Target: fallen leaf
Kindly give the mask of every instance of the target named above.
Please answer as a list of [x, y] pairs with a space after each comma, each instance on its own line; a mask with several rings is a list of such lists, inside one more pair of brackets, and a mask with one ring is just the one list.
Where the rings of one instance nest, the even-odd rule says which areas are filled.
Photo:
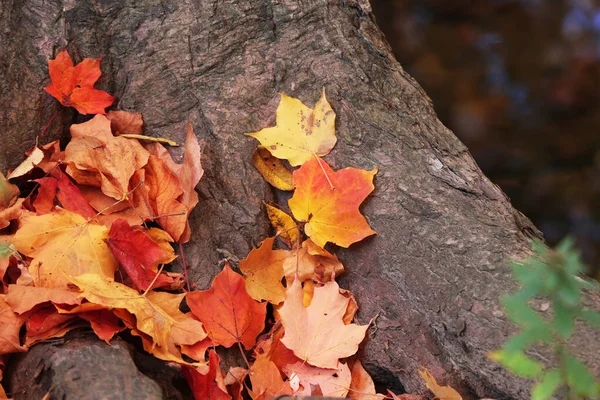
[[106, 117], [110, 120], [111, 131], [116, 135], [125, 134], [137, 134], [139, 135], [143, 134], [143, 121], [141, 113], [132, 113], [125, 111], [114, 111], [112, 110], [107, 113]]
[[324, 89], [320, 98], [315, 106], [314, 110], [307, 107], [299, 100], [288, 96], [282, 93], [276, 116], [276, 126], [267, 128], [257, 132], [246, 134], [257, 139], [275, 157], [288, 160], [292, 166], [298, 166], [317, 156], [323, 156], [329, 153], [336, 143], [335, 128], [335, 114], [327, 101]]
[[268, 183], [281, 190], [288, 191], [294, 190], [292, 174], [283, 164], [280, 160], [272, 155], [267, 149], [262, 146], [260, 146], [253, 152], [252, 159], [254, 165]]
[[371, 377], [363, 367], [360, 361], [357, 359], [352, 363], [351, 372], [352, 376], [348, 398], [355, 400], [382, 400], [386, 398], [386, 396], [382, 394], [377, 394], [376, 392], [374, 383]]
[[426, 368], [423, 368], [423, 370], [420, 369], [417, 371], [424, 381], [428, 389], [435, 395], [436, 399], [443, 400], [463, 400], [460, 394], [450, 386], [442, 386], [438, 384], [436, 380]]
[[250, 380], [252, 384], [252, 390], [248, 390], [250, 395], [253, 399], [273, 399], [283, 395], [292, 395], [293, 392], [288, 382], [284, 381], [279, 370], [276, 365], [265, 357], [259, 357], [253, 364], [250, 369]]
[[286, 292], [286, 299], [283, 306], [279, 311], [282, 323], [285, 329], [285, 333], [281, 341], [285, 346], [292, 350], [297, 357], [316, 367], [337, 369], [339, 358], [349, 357], [357, 352], [358, 346], [364, 338], [368, 325], [360, 326], [353, 324], [345, 325], [342, 319], [347, 308], [349, 300], [340, 294], [338, 284], [334, 281], [328, 282], [322, 287], [315, 288], [312, 301], [308, 307], [303, 306], [303, 293], [302, 286], [299, 280], [295, 280]]
[[254, 346], [257, 336], [264, 328], [264, 323], [266, 315], [266, 303], [259, 303], [253, 300], [246, 291], [243, 277], [233, 271], [227, 263], [221, 273], [215, 277], [211, 289], [204, 291], [196, 291], [187, 293], [187, 303], [191, 310], [200, 320], [214, 342], [228, 348], [239, 342], [248, 350]]
[[91, 59], [87, 58], [75, 66], [65, 48], [53, 60], [49, 60], [49, 72], [51, 79], [51, 84], [43, 89], [57, 99], [64, 106], [73, 107], [80, 113], [84, 115], [89, 114], [105, 114], [105, 108], [111, 106], [115, 98], [106, 92], [92, 88], [101, 75], [100, 66], [101, 58], [97, 59]]
[[35, 180], [39, 185], [38, 193], [33, 203], [33, 205], [38, 215], [47, 214], [54, 208], [56, 201], [65, 209], [76, 213], [88, 218], [94, 217], [96, 213], [82, 194], [78, 187], [73, 184], [67, 175], [63, 173], [60, 169], [55, 169], [50, 176]]
[[189, 315], [179, 311], [179, 306], [185, 294], [178, 295], [162, 292], [149, 291], [145, 296], [141, 295], [135, 290], [108, 278], [102, 277], [96, 274], [86, 274], [71, 278], [71, 282], [78, 286], [82, 291], [81, 297], [85, 298], [92, 303], [102, 305], [108, 308], [116, 308], [125, 309], [136, 317], [136, 328], [153, 338], [155, 344], [163, 349], [169, 349], [175, 345], [191, 345], [201, 341], [206, 337], [202, 324]]
[[19, 334], [23, 321], [21, 317], [15, 313], [5, 299], [5, 295], [0, 294], [0, 355], [16, 352], [24, 351], [27, 349], [21, 345], [20, 341]]
[[110, 129], [110, 122], [105, 116], [96, 115], [93, 119], [84, 123], [71, 125], [71, 131], [72, 139], [65, 149], [65, 161], [67, 165], [67, 172], [78, 184], [100, 187], [103, 193], [117, 200], [123, 200], [129, 191], [129, 181], [135, 172], [147, 164], [149, 155], [147, 151], [135, 140], [112, 136]]
[[18, 219], [22, 213], [22, 207], [24, 200], [23, 198], [18, 198], [14, 204], [4, 210], [0, 210], [0, 230], [10, 225], [11, 221]]
[[291, 250], [288, 257], [283, 261], [283, 268], [286, 280], [288, 285], [292, 283], [296, 275], [301, 282], [309, 280], [313, 280], [320, 283], [325, 283], [329, 281], [334, 277], [341, 275], [344, 271], [344, 267], [336, 256], [317, 246], [312, 240], [308, 239], [302, 243], [301, 248], [296, 248]]
[[147, 290], [150, 285], [156, 288], [172, 285], [176, 281], [161, 273], [156, 279], [159, 264], [166, 264], [171, 262], [177, 257], [170, 246], [164, 247], [155, 242], [143, 229], [133, 229], [124, 219], [118, 219], [113, 222], [109, 234], [109, 238], [105, 241], [115, 257], [131, 279], [135, 288], [141, 291]]
[[67, 287], [70, 282], [69, 277], [88, 273], [97, 274], [101, 277], [112, 278], [117, 267], [117, 263], [110, 250], [104, 241], [108, 236], [108, 230], [105, 226], [95, 224], [80, 215], [57, 207], [53, 213], [40, 216], [30, 216], [20, 219], [21, 226], [13, 238], [12, 242], [19, 252], [33, 259], [30, 264], [29, 271], [37, 287]]
[[[198, 202], [198, 195], [195, 188], [203, 175], [204, 171], [201, 165], [201, 150], [200, 145], [191, 125], [188, 123], [186, 126], [186, 141], [183, 164], [176, 164], [166, 149], [161, 145], [157, 143], [147, 146], [151, 154], [160, 159], [166, 167], [175, 177], [179, 178], [179, 186], [175, 187], [171, 181], [171, 177], [161, 168], [155, 164], [155, 175], [159, 177], [163, 174], [168, 177], [169, 186], [163, 189], [164, 192], [172, 192], [173, 197], [177, 193], [181, 193], [169, 200], [175, 199], [185, 207], [185, 217], [170, 221], [166, 219], [162, 222], [171, 227], [171, 231], [161, 224], [161, 219], [158, 220], [159, 224], [179, 243], [187, 243], [190, 238], [191, 232], [188, 220], [189, 214]], [[157, 192], [151, 191], [150, 197], [156, 206], [155, 210], [162, 209], [172, 209], [171, 213], [178, 213], [182, 212], [182, 208], [174, 203], [172, 203], [170, 208], [163, 197], [159, 195], [163, 192]], [[183, 231], [179, 234], [182, 222], [184, 224]], [[161, 209], [161, 204], [164, 204]]]
[[31, 151], [31, 154], [18, 166], [8, 174], [7, 179], [13, 179], [25, 175], [31, 171], [35, 167], [44, 159], [44, 155], [43, 151], [36, 147]]
[[294, 364], [288, 365], [283, 368], [283, 372], [292, 380], [296, 377], [300, 385], [299, 389], [294, 392], [294, 396], [307, 396], [316, 395], [312, 388], [314, 386], [319, 386], [321, 391], [320, 395], [327, 397], [338, 397], [343, 398], [348, 394], [351, 382], [351, 373], [347, 364], [339, 363], [338, 368], [334, 369], [328, 369], [315, 367], [301, 361]]
[[297, 223], [285, 212], [275, 207], [265, 203], [267, 211], [267, 215], [272, 225], [281, 239], [291, 248], [299, 243], [300, 235], [300, 231]]
[[198, 400], [228, 400], [232, 398], [227, 392], [219, 365], [220, 360], [217, 354], [214, 350], [209, 350], [209, 370], [207, 374], [200, 374], [195, 368], [188, 365], [181, 365], [183, 374], [191, 389], [195, 399]]
[[296, 187], [293, 197], [287, 202], [296, 220], [306, 222], [304, 229], [306, 234], [319, 246], [324, 247], [327, 242], [331, 242], [346, 248], [355, 243], [375, 233], [359, 210], [359, 206], [374, 189], [372, 181], [377, 169], [366, 171], [353, 168], [346, 168], [335, 173], [324, 160], [313, 158], [293, 173]]
[[110, 341], [116, 333], [123, 331], [126, 328], [120, 323], [120, 319], [115, 316], [111, 311], [105, 309], [101, 310], [96, 310], [77, 314], [77, 316], [89, 322], [95, 334], [101, 339], [110, 345]]
[[8, 181], [0, 171], [0, 211], [1, 211], [9, 207], [15, 203], [18, 196], [20, 192], [17, 186], [10, 183]]
[[69, 289], [49, 288], [18, 285], [9, 285], [8, 289], [8, 293], [5, 300], [17, 314], [22, 314], [33, 309], [37, 305], [47, 302], [51, 302], [55, 304], [68, 305], [77, 305], [81, 304], [80, 291]]
[[245, 284], [248, 294], [256, 301], [266, 300], [274, 304], [278, 304], [285, 300], [285, 289], [281, 282], [283, 275], [283, 271], [282, 262], [288, 257], [289, 251], [272, 249], [276, 237], [272, 237], [264, 240], [257, 249], [253, 249], [248, 255], [248, 257], [240, 262], [240, 269], [245, 277]]
[[242, 393], [245, 387], [244, 382], [249, 372], [247, 369], [239, 367], [230, 367], [230, 368], [224, 379], [224, 384], [226, 385], [228, 392], [234, 400], [243, 400], [244, 396]]

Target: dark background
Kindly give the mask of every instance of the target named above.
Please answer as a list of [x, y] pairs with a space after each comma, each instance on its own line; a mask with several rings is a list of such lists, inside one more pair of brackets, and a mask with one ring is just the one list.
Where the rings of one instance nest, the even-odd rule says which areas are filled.
[[498, 184], [511, 199], [514, 206], [528, 216], [543, 232], [549, 244], [553, 245], [568, 234], [572, 235], [595, 276], [600, 278], [600, 1], [581, 0], [372, 0], [373, 11], [399, 62], [423, 87], [430, 97], [440, 118], [468, 147], [485, 174]]

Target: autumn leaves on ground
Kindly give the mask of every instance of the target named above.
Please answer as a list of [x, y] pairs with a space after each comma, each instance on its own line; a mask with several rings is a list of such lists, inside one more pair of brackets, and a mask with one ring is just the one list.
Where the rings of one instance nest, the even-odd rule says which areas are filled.
[[[267, 238], [241, 262], [237, 273], [227, 262], [208, 291], [192, 291], [183, 257], [183, 273], [168, 272], [165, 266], [183, 254], [183, 246], [193, 234], [187, 218], [199, 200], [195, 188], [202, 176], [201, 146], [188, 124], [183, 163], [177, 164], [163, 145], [172, 141], [143, 136], [143, 116], [122, 111], [104, 111], [114, 103], [114, 96], [93, 87], [100, 75], [100, 60], [85, 59], [75, 66], [65, 49], [49, 62], [50, 84], [44, 90], [66, 106], [73, 107], [82, 114], [96, 114], [90, 121], [70, 126], [71, 139], [63, 151], [58, 142], [36, 145], [17, 168], [0, 177], [0, 350], [0, 380], [11, 353], [22, 352], [38, 342], [62, 336], [76, 328], [89, 327], [109, 345], [114, 335], [125, 330], [138, 337], [144, 349], [160, 359], [179, 364], [196, 399], [269, 399], [284, 394], [297, 396], [320, 395], [361, 399], [402, 398], [393, 394], [376, 394], [374, 384], [355, 355], [369, 327], [352, 323], [358, 305], [350, 292], [340, 289], [334, 279], [345, 270], [337, 257], [324, 248], [327, 243], [347, 247], [374, 233], [358, 207], [373, 190], [375, 172], [349, 168], [335, 172], [322, 158], [335, 146], [334, 113], [323, 92], [313, 111], [298, 100], [282, 94], [275, 126], [249, 135], [261, 142], [251, 160], [271, 185], [293, 193], [287, 207], [264, 204], [277, 236]], [[218, 353], [220, 347], [238, 347], [246, 364], [221, 372]], [[452, 389], [438, 386], [427, 371], [421, 371], [428, 386], [440, 399], [459, 399]], [[21, 394], [5, 393], [0, 386], [0, 399]], [[191, 312], [181, 312], [184, 298]], [[298, 168], [291, 172], [281, 159]]]

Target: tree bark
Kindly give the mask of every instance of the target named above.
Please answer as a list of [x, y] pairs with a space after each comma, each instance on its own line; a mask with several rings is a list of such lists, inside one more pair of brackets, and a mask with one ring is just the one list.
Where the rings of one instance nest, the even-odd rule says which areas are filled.
[[[280, 91], [313, 105], [324, 87], [337, 115], [337, 145], [326, 159], [336, 169], [349, 166], [366, 169], [378, 168], [375, 191], [362, 209], [378, 235], [337, 253], [348, 270], [340, 284], [354, 292], [361, 307], [358, 318], [363, 324], [376, 317], [362, 354], [365, 366], [380, 386], [419, 394], [425, 387], [416, 372], [421, 365], [470, 397], [527, 398], [530, 384], [508, 373], [485, 357], [488, 352], [499, 347], [515, 331], [499, 305], [499, 296], [515, 288], [507, 261], [529, 256], [529, 241], [541, 235], [525, 216], [515, 210], [501, 190], [484, 176], [463, 144], [437, 119], [428, 96], [399, 65], [375, 22], [367, 0], [330, 1], [320, 0], [182, 0], [123, 0], [81, 1], [0, 1], [0, 103], [3, 146], [0, 156], [1, 170], [16, 166], [56, 110], [58, 115], [40, 142], [68, 138], [68, 125], [84, 120], [42, 91], [49, 82], [47, 62], [65, 46], [76, 61], [104, 56], [99, 87], [118, 97], [114, 108], [143, 113], [147, 134], [183, 141], [186, 121], [191, 122], [198, 137], [205, 141], [203, 164], [206, 172], [199, 186], [201, 202], [191, 218], [193, 239], [184, 249], [191, 276], [201, 290], [208, 287], [223, 257], [243, 257], [270, 233], [262, 201], [273, 200], [285, 206], [287, 199], [274, 192], [251, 165], [251, 154], [257, 143], [242, 134], [273, 125]], [[600, 336], [582, 326], [573, 348], [596, 374], [600, 368]], [[588, 296], [585, 304], [597, 308], [600, 299]]]

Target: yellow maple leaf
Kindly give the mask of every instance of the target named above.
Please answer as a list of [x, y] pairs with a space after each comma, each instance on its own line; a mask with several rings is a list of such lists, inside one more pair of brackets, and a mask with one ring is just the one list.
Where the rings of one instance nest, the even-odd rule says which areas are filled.
[[202, 340], [207, 336], [200, 321], [193, 318], [190, 313], [186, 314], [179, 311], [179, 306], [185, 294], [173, 294], [165, 292], [150, 292], [145, 295], [140, 295], [138, 291], [116, 282], [112, 279], [93, 274], [85, 274], [70, 279], [82, 292], [81, 297], [86, 298], [89, 302], [109, 308], [125, 309], [136, 317], [136, 326], [138, 330], [152, 337], [154, 343], [166, 351], [177, 345], [192, 345]]
[[11, 241], [18, 251], [27, 256], [33, 258], [30, 264], [29, 271], [37, 287], [66, 287], [70, 283], [68, 276], [77, 276], [82, 274], [91, 273], [104, 277], [113, 278], [117, 266], [117, 262], [104, 240], [108, 238], [108, 230], [105, 226], [92, 223], [80, 215], [57, 207], [55, 212], [39, 216], [25, 216], [20, 219], [22, 225]]
[[310, 109], [299, 100], [288, 96], [282, 93], [276, 116], [276, 126], [263, 129], [257, 132], [246, 134], [257, 139], [275, 157], [288, 160], [292, 166], [298, 166], [316, 156], [323, 156], [329, 153], [337, 141], [335, 134], [335, 114], [325, 97], [325, 90], [322, 94], [314, 109]]
[[463, 400], [460, 394], [450, 386], [442, 386], [438, 384], [436, 380], [427, 369], [423, 368], [423, 370], [416, 371], [421, 375], [428, 389], [434, 394], [436, 399], [443, 400]]

